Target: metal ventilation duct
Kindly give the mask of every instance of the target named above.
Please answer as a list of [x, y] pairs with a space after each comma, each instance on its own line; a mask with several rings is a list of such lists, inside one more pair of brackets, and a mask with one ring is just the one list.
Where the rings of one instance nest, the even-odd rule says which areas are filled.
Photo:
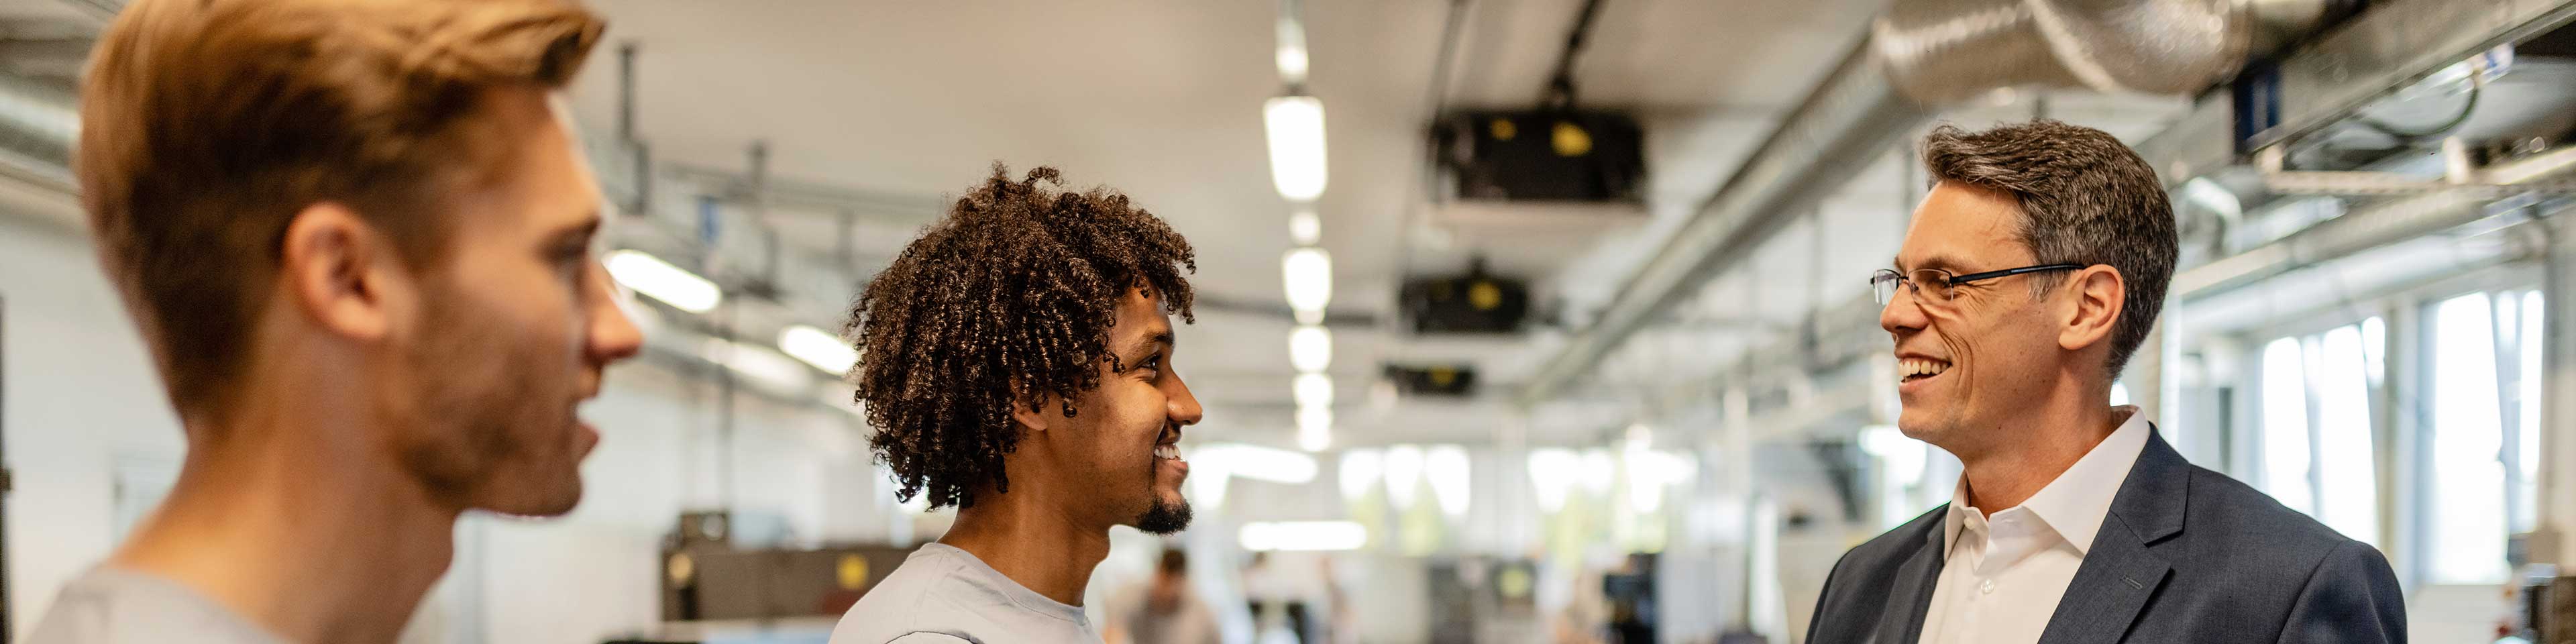
[[1933, 107], [1959, 102], [1999, 88], [2037, 86], [2155, 94], [2192, 94], [2231, 78], [2249, 58], [2275, 49], [2351, 3], [2327, 0], [1897, 0], [1872, 24], [1871, 46], [1902, 94]]
[[2199, 92], [2229, 79], [2250, 59], [2278, 48], [2355, 4], [2352, 0], [1895, 0], [1869, 30], [1869, 38], [1843, 60], [1654, 255], [1646, 259], [1593, 323], [1574, 335], [1528, 380], [1520, 398], [1525, 405], [1553, 398], [1640, 328], [1692, 293], [1706, 280], [1730, 268], [1837, 187], [1833, 178], [1848, 176], [1942, 109], [1998, 89], [2017, 87], [2086, 87], [2104, 91], [2176, 94]]
[[19, 171], [59, 180], [68, 186], [70, 154], [78, 131], [76, 98], [69, 89], [47, 80], [0, 72], [0, 159], [5, 159]]

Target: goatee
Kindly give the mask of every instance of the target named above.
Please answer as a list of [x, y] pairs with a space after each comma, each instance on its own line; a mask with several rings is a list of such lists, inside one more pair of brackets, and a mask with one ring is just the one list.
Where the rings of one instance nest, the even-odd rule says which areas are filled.
[[1136, 519], [1134, 526], [1139, 530], [1153, 535], [1168, 535], [1176, 533], [1186, 528], [1192, 519], [1191, 509], [1185, 500], [1175, 504], [1167, 504], [1162, 499], [1156, 498], [1151, 507]]

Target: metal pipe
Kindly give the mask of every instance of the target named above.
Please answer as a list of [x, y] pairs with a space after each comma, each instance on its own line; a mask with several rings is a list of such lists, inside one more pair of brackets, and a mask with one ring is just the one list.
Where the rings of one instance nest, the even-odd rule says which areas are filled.
[[1548, 87], [1543, 93], [1541, 103], [1557, 109], [1572, 109], [1577, 99], [1577, 92], [1573, 78], [1574, 66], [1578, 57], [1587, 43], [1591, 29], [1597, 17], [1602, 0], [1586, 0], [1578, 12], [1548, 81]]
[[2272, 117], [2240, 147], [2251, 151], [2307, 136], [2345, 118], [2398, 89], [2481, 53], [2576, 20], [2576, 0], [2371, 0], [2369, 9], [2328, 34], [2302, 45], [2297, 54], [2281, 61], [2276, 73], [2264, 79], [2263, 94]]
[[802, 211], [848, 212], [861, 218], [917, 225], [936, 219], [950, 203], [934, 195], [911, 195], [867, 191], [826, 184], [802, 182], [774, 176], [763, 178], [762, 187], [754, 188], [748, 174], [726, 169], [682, 163], [670, 163], [659, 168], [670, 177], [699, 184], [706, 193], [745, 203], [755, 194], [768, 206], [784, 209], [780, 214], [791, 214]]
[[2324, 221], [2283, 239], [2177, 273], [2169, 290], [2175, 302], [2191, 302], [2206, 299], [2304, 266], [2467, 225], [2490, 217], [2487, 206], [2515, 185], [2545, 183], [2558, 176], [2576, 173], [2576, 148], [2472, 172], [2494, 184], [2464, 186], [2400, 199]]
[[629, 157], [632, 199], [625, 209], [629, 215], [640, 216], [648, 214], [653, 202], [653, 163], [649, 145], [640, 138], [638, 113], [637, 80], [639, 45], [628, 41], [619, 47], [619, 69], [617, 139], [622, 149]]
[[1751, 251], [1839, 186], [1833, 181], [1820, 179], [1854, 175], [1873, 158], [1931, 116], [1932, 111], [1898, 94], [1873, 56], [1871, 45], [1864, 43], [1850, 50], [1838, 65], [1747, 160], [1638, 270], [1591, 326], [1569, 338], [1563, 349], [1536, 372], [1520, 397], [1524, 405], [1553, 398], [1577, 376], [1593, 368], [1619, 343], [1694, 291], [1693, 286], [1751, 256]]
[[29, 162], [46, 165], [67, 175], [73, 144], [78, 132], [77, 98], [71, 89], [39, 79], [0, 72], [0, 146]]
[[630, 142], [637, 139], [636, 127], [637, 123], [636, 75], [638, 44], [628, 41], [619, 47], [619, 83], [618, 90], [617, 135], [621, 140]]
[[1967, 100], [1996, 89], [2022, 86], [2087, 87], [2100, 91], [2180, 94], [2201, 91], [2229, 77], [2247, 60], [2252, 45], [2250, 0], [1900, 0], [1890, 5], [1872, 25], [1871, 39], [1905, 95], [1935, 106]]
[[1622, 341], [1695, 290], [1695, 285], [1726, 269], [1773, 236], [1799, 211], [1813, 205], [1872, 157], [1942, 107], [2005, 87], [2081, 87], [2110, 91], [2185, 93], [2202, 91], [2231, 77], [2247, 59], [2289, 39], [2277, 35], [2258, 37], [2255, 32], [2305, 33], [2346, 3], [2339, 0], [1898, 0], [1875, 21], [1868, 35], [1744, 163], [1631, 278], [1591, 326], [1574, 336], [1532, 376], [1521, 394], [1522, 405], [1553, 398], [1578, 375], [1592, 369]]

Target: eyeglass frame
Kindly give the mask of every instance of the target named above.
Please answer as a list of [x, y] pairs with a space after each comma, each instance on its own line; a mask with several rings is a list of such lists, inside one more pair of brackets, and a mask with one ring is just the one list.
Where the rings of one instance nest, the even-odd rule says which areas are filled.
[[[1871, 279], [1873, 296], [1881, 306], [1893, 303], [1895, 294], [1892, 290], [1883, 298], [1877, 297], [1879, 282], [1893, 280], [1920, 297], [1921, 286], [1908, 274], [1919, 271], [1935, 271], [1948, 275], [1945, 280], [1950, 286], [2019, 275], [2062, 270], [2080, 270], [2091, 267], [2083, 264], [2059, 263], [1980, 272], [1963, 275], [1952, 274], [1947, 269], [1929, 268], [1900, 271], [1890, 268], [1876, 269]], [[1940, 301], [1947, 302], [1951, 300], [1945, 297]]]

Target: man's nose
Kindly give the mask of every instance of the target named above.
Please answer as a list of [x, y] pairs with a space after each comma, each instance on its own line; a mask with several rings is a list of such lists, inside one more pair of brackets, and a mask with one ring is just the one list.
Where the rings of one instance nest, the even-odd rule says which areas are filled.
[[584, 299], [588, 310], [589, 327], [585, 344], [592, 364], [604, 365], [633, 357], [640, 352], [643, 336], [640, 330], [617, 303], [618, 295], [604, 268], [593, 264]]
[[1169, 397], [1167, 413], [1173, 422], [1183, 426], [1194, 425], [1202, 420], [1204, 410], [1186, 383], [1180, 377], [1176, 371], [1172, 377], [1174, 391]]
[[1899, 284], [1883, 306], [1879, 320], [1881, 328], [1892, 334], [1898, 334], [1922, 328], [1929, 322], [1910, 285]]

